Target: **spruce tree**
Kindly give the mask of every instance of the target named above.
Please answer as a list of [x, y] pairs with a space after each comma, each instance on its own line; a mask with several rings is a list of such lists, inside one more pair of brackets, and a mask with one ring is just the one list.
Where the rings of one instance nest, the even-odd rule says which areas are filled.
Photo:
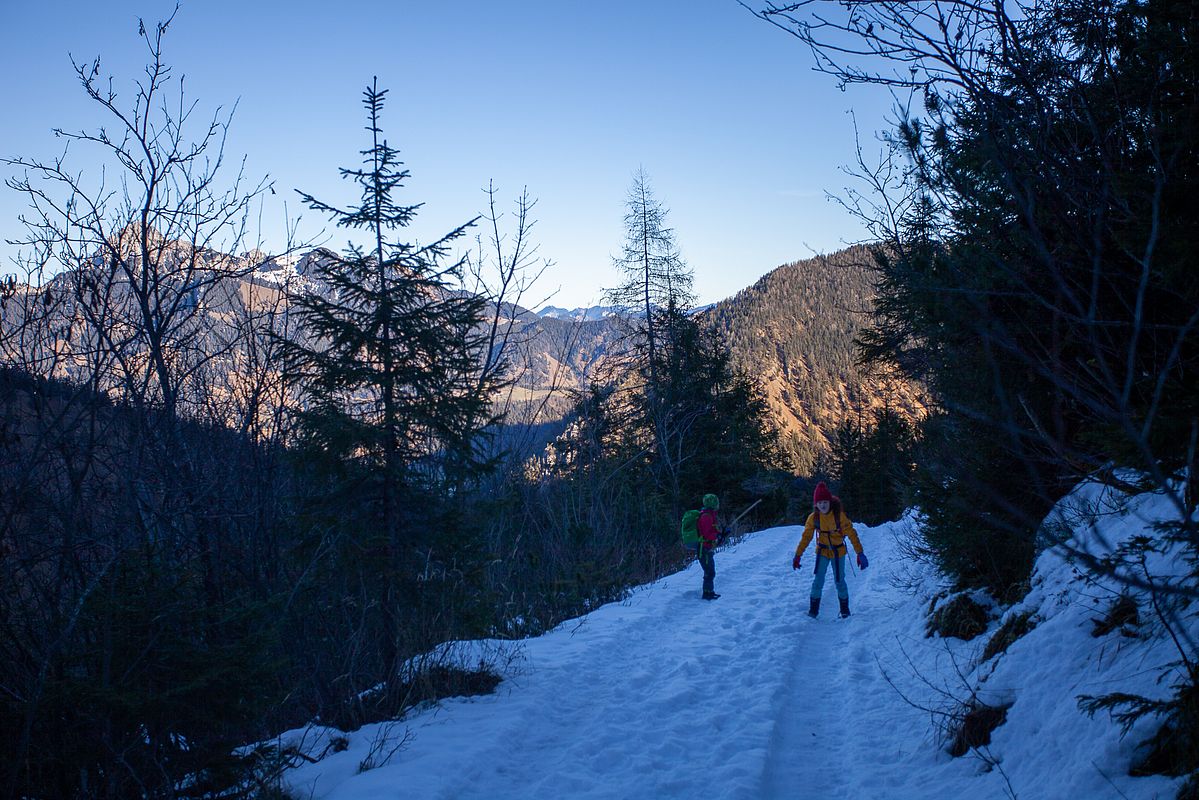
[[[945, 571], [967, 585], [983, 583], [1000, 595], [1023, 588], [1038, 548], [1047, 542], [1070, 548], [1041, 523], [1080, 480], [1101, 480], [1118, 493], [1158, 492], [1174, 505], [1176, 524], [1171, 536], [1199, 554], [1192, 485], [1199, 428], [1199, 289], [1193, 208], [1199, 173], [1193, 5], [1154, 1], [1112, 4], [1095, 0], [1055, 0], [993, 5], [954, 4], [939, 26], [929, 24], [928, 7], [885, 3], [852, 4], [826, 16], [817, 5], [762, 10], [814, 49], [823, 68], [848, 83], [870, 82], [917, 91], [924, 102], [905, 111], [881, 163], [861, 165], [861, 177], [881, 192], [867, 218], [880, 240], [873, 326], [860, 337], [866, 359], [898, 368], [927, 386], [936, 412], [923, 423], [917, 500], [929, 517], [923, 527]], [[1122, 570], [1077, 547], [1072, 554], [1089, 569], [1143, 590], [1196, 596], [1198, 574], [1143, 577], [1135, 560]], [[877, 62], [857, 61], [865, 53], [882, 56]], [[909, 166], [895, 173], [900, 154]]]
[[366, 244], [350, 243], [344, 254], [319, 260], [311, 274], [317, 285], [294, 299], [293, 313], [303, 338], [284, 342], [291, 381], [299, 386], [303, 400], [300, 429], [306, 444], [348, 468], [347, 489], [337, 498], [340, 506], [362, 515], [375, 541], [363, 544], [367, 552], [386, 552], [378, 579], [382, 612], [381, 660], [387, 681], [394, 680], [400, 656], [400, 619], [404, 603], [406, 533], [417, 527], [409, 509], [430, 507], [447, 478], [479, 466], [476, 444], [488, 420], [489, 402], [496, 378], [483, 376], [482, 298], [455, 290], [466, 259], [449, 259], [450, 247], [475, 221], [457, 227], [429, 245], [399, 241], [394, 235], [411, 224], [420, 206], [400, 204], [394, 197], [410, 175], [384, 136], [379, 122], [386, 94], [375, 81], [363, 93], [371, 139], [360, 169], [340, 169], [341, 175], [361, 187], [358, 205], [343, 209], [301, 192], [307, 206], [328, 215], [339, 226], [363, 233]]
[[876, 525], [897, 518], [904, 510], [906, 501], [905, 490], [911, 483], [916, 440], [916, 426], [888, 405], [866, 413], [859, 404], [855, 413], [846, 417], [834, 432], [828, 456], [833, 478], [839, 487], [839, 494], [854, 519], [869, 525]]

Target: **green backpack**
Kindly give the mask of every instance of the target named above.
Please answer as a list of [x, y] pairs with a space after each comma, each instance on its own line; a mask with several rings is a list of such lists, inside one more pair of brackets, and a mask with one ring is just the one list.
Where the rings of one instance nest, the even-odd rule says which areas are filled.
[[686, 511], [682, 518], [680, 533], [682, 543], [687, 547], [694, 550], [700, 539], [698, 528], [698, 520], [701, 514], [701, 510], [696, 509]]

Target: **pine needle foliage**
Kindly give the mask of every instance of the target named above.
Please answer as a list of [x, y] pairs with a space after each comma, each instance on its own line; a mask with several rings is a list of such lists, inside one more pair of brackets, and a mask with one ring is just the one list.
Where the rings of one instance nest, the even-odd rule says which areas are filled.
[[358, 204], [344, 209], [301, 192], [307, 206], [328, 215], [338, 226], [364, 234], [365, 244], [351, 242], [343, 255], [331, 255], [317, 263], [311, 275], [317, 285], [294, 298], [293, 315], [304, 336], [282, 343], [289, 379], [303, 400], [299, 419], [302, 444], [318, 459], [329, 462], [330, 493], [342, 511], [353, 509], [357, 544], [367, 552], [385, 552], [376, 576], [383, 605], [382, 656], [387, 676], [395, 676], [401, 607], [414, 602], [409, 558], [411, 531], [428, 522], [438, 503], [488, 467], [480, 446], [491, 418], [490, 402], [504, 369], [486, 370], [485, 299], [459, 290], [466, 258], [451, 258], [451, 247], [475, 221], [466, 222], [427, 245], [399, 240], [396, 234], [411, 224], [421, 205], [401, 203], [396, 196], [410, 175], [384, 137], [380, 120], [387, 92], [378, 88], [377, 80], [363, 92], [370, 139], [359, 169], [342, 168], [340, 174], [360, 188]]
[[[924, 105], [904, 108], [882, 165], [862, 165], [861, 178], [879, 189], [879, 204], [867, 215], [879, 240], [874, 321], [858, 338], [866, 362], [891, 366], [927, 386], [936, 404], [951, 417], [939, 437], [925, 427], [926, 448], [945, 446], [926, 476], [921, 506], [951, 500], [967, 511], [930, 519], [929, 528], [945, 544], [943, 567], [965, 583], [980, 580], [1002, 595], [1004, 582], [1031, 568], [1037, 527], [1051, 507], [1080, 480], [1095, 476], [1127, 491], [1111, 477], [1113, 465], [1146, 475], [1145, 489], [1171, 493], [1180, 522], [1189, 519], [1194, 500], [1172, 487], [1193, 479], [1199, 428], [1196, 381], [1199, 369], [1199, 300], [1193, 223], [1196, 174], [1195, 14], [1186, 3], [1063, 1], [985, 6], [951, 2], [926, 5], [866, 3], [827, 23], [794, 31], [827, 57], [826, 67], [844, 80], [908, 86]], [[1018, 569], [972, 569], [990, 556], [978, 529], [1001, 531], [1011, 541], [1001, 561], [1024, 560]], [[841, 58], [870, 51], [911, 74], [910, 82]], [[1184, 522], [1176, 538], [1194, 550], [1199, 541], [1194, 523]], [[835, 30], [859, 42], [861, 51], [824, 37]], [[976, 456], [959, 453], [968, 441]], [[1178, 591], [1195, 596], [1193, 583]]]
[[402, 205], [393, 197], [410, 175], [382, 135], [380, 118], [387, 90], [379, 90], [376, 83], [363, 92], [373, 146], [363, 152], [364, 168], [340, 170], [341, 175], [362, 187], [358, 206], [343, 209], [300, 193], [309, 208], [328, 214], [338, 226], [364, 231], [370, 236], [370, 250], [351, 242], [344, 256], [335, 256], [317, 264], [316, 276], [327, 288], [326, 292], [309, 291], [295, 298], [295, 315], [309, 338], [304, 343], [285, 342], [294, 381], [306, 388], [305, 430], [322, 445], [378, 463], [396, 475], [432, 454], [468, 456], [471, 435], [485, 423], [489, 388], [477, 376], [483, 338], [475, 332], [485, 310], [484, 298], [453, 291], [465, 265], [463, 258], [446, 263], [451, 243], [462, 237], [474, 219], [426, 245], [397, 241], [388, 236], [412, 222], [421, 204]]

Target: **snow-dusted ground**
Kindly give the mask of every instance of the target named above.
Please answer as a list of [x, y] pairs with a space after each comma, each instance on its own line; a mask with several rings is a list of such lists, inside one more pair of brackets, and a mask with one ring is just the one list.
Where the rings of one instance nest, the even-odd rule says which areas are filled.
[[[1162, 666], [1178, 657], [1165, 638], [1091, 637], [1091, 618], [1101, 616], [1112, 594], [1080, 584], [1068, 562], [1050, 552], [1041, 557], [1030, 597], [1009, 613], [1033, 610], [1039, 625], [1002, 655], [980, 665], [977, 657], [999, 621], [973, 642], [924, 638], [925, 612], [941, 586], [927, 568], [904, 560], [897, 544], [910, 520], [861, 530], [872, 567], [849, 577], [854, 616], [838, 620], [831, 578], [825, 586], [824, 614], [815, 622], [806, 616], [812, 550], [797, 573], [789, 567], [799, 528], [785, 527], [757, 532], [717, 554], [717, 602], [699, 600], [700, 574], [697, 565], [638, 590], [624, 603], [607, 605], [544, 636], [518, 644], [512, 672], [494, 695], [446, 701], [389, 729], [395, 741], [407, 731], [409, 739], [383, 766], [358, 772], [373, 745], [382, 743], [383, 726], [369, 726], [349, 736], [350, 748], [289, 772], [289, 786], [298, 797], [364, 800], [368, 798], [830, 798], [854, 800], [920, 798], [1173, 798], [1179, 780], [1126, 776], [1135, 745], [1153, 729], [1142, 723], [1125, 739], [1104, 715], [1091, 719], [1077, 709], [1077, 696], [1120, 690], [1163, 696], [1169, 685], [1155, 683]], [[1014, 703], [986, 753], [950, 758], [927, 708], [947, 708], [973, 691], [993, 702]], [[1145, 529], [1146, 518], [1169, 513], [1162, 498], [1136, 500], [1127, 516], [1104, 520], [1101, 530], [1120, 537]], [[305, 739], [307, 752], [324, 751], [327, 732], [308, 730]], [[1188, 619], [1191, 635], [1199, 631], [1193, 608]]]

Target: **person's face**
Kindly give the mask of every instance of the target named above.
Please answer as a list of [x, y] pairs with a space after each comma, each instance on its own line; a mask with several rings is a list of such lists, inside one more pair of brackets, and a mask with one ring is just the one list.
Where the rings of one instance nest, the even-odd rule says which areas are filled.
[[828, 514], [831, 505], [829, 500], [821, 500], [816, 503], [816, 506], [819, 512], [823, 514]]

